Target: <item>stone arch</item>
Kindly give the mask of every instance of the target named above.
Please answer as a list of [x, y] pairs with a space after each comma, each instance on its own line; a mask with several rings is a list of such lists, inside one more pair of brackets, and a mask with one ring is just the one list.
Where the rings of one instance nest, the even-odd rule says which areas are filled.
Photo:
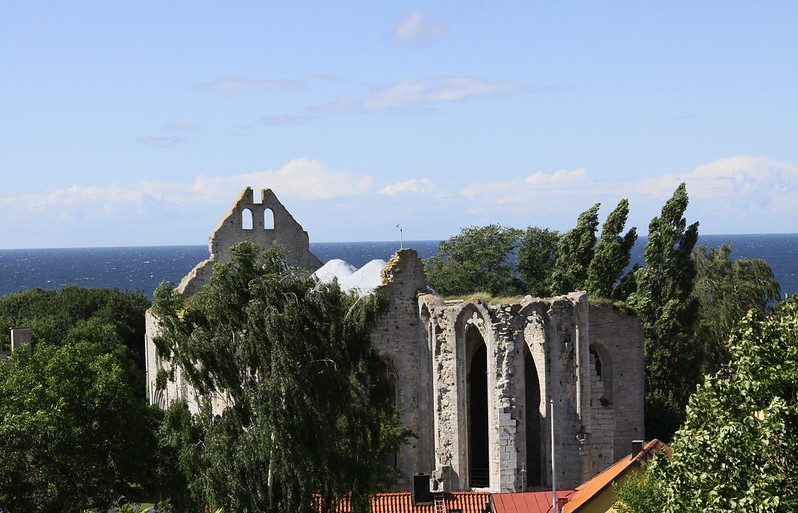
[[435, 433], [438, 427], [438, 423], [435, 393], [438, 385], [436, 377], [433, 370], [435, 366], [434, 360], [436, 333], [441, 330], [433, 321], [429, 306], [422, 300], [419, 310], [419, 324], [418, 367], [419, 423], [418, 427], [419, 435], [420, 472], [431, 471], [435, 468]]
[[241, 228], [244, 230], [252, 230], [254, 225], [254, 221], [252, 211], [248, 208], [244, 208], [241, 212]]
[[391, 357], [386, 354], [379, 355], [380, 365], [380, 373], [388, 389], [388, 392], [394, 406], [399, 405], [398, 373]]
[[525, 465], [526, 473], [526, 487], [535, 487], [542, 484], [541, 434], [543, 419], [540, 412], [542, 399], [539, 378], [534, 359], [526, 342], [523, 346], [524, 374], [524, 385], [525, 435], [526, 457]]
[[468, 432], [469, 478], [472, 487], [487, 487], [490, 483], [489, 470], [490, 466], [489, 447], [489, 428], [488, 385], [487, 346], [481, 333], [477, 327], [471, 325], [466, 330], [465, 343], [466, 347], [467, 371]]
[[495, 363], [487, 356], [493, 353], [492, 340], [489, 335], [490, 318], [486, 309], [481, 305], [468, 302], [457, 316], [456, 329], [459, 366], [461, 388], [465, 393], [461, 395], [461, 410], [464, 414], [462, 426], [465, 432], [465, 462], [464, 469], [467, 469], [467, 483], [470, 488], [488, 488], [491, 483], [492, 444], [494, 423], [492, 390], [495, 386], [495, 379], [492, 379], [492, 371], [495, 371]]
[[268, 207], [264, 209], [263, 216], [263, 228], [267, 230], [275, 229], [275, 220], [274, 213], [272, 209]]
[[523, 356], [519, 371], [524, 370], [520, 378], [523, 382], [517, 397], [517, 404], [523, 405], [523, 420], [520, 427], [523, 432], [519, 445], [523, 450], [520, 463], [525, 471], [524, 486], [529, 489], [535, 489], [540, 486], [550, 484], [548, 473], [544, 471], [549, 465], [550, 441], [546, 421], [548, 414], [547, 400], [546, 337], [545, 325], [546, 309], [544, 304], [537, 302], [525, 304], [519, 312], [524, 324], [522, 345], [519, 349]]
[[[598, 384], [599, 386], [590, 388], [600, 388], [604, 394], [601, 394], [607, 405], [611, 405], [613, 400], [613, 369], [612, 362], [609, 351], [600, 343], [594, 343], [589, 346], [590, 363], [589, 368], [591, 384]], [[602, 400], [601, 396], [594, 399]]]

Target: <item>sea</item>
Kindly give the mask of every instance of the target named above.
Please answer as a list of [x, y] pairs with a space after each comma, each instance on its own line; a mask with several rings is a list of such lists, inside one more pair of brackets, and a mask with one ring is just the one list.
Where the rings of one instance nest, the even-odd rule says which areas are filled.
[[[141, 291], [150, 298], [156, 286], [165, 281], [175, 284], [198, 263], [208, 257], [208, 245], [154, 246], [30, 249], [0, 249], [0, 295], [7, 294], [32, 288], [59, 289], [67, 285]], [[762, 258], [770, 265], [784, 295], [798, 293], [798, 234], [756, 234], [752, 235], [701, 235], [698, 243], [713, 248], [729, 242], [732, 246], [732, 258]], [[422, 259], [435, 255], [439, 241], [423, 241], [392, 241], [311, 243], [310, 250], [323, 262], [338, 258], [360, 267], [374, 259], [388, 260], [399, 247], [414, 248]], [[640, 237], [632, 250], [631, 264], [638, 263], [642, 265], [645, 237]]]

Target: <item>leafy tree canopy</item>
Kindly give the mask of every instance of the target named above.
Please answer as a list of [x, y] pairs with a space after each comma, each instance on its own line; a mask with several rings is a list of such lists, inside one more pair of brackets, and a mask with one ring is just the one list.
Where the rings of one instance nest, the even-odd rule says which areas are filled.
[[20, 352], [0, 367], [0, 505], [0, 511], [73, 512], [93, 507], [103, 512], [118, 496], [135, 494], [136, 485], [147, 485], [155, 442], [151, 426], [155, 421], [155, 413], [138, 397], [127, 376], [125, 347], [112, 326], [94, 319], [77, 321], [56, 344], [36, 344], [31, 357]]
[[714, 374], [729, 358], [726, 342], [734, 326], [751, 308], [764, 313], [769, 306], [780, 299], [781, 291], [769, 265], [763, 259], [731, 259], [731, 244], [725, 244], [709, 251], [702, 245], [692, 253], [697, 273], [694, 290], [694, 294], [700, 303], [697, 336], [703, 342], [704, 354], [702, 374]]
[[[79, 321], [96, 319], [113, 326], [121, 340], [128, 350], [128, 354], [137, 367], [143, 369], [144, 365], [144, 337], [145, 329], [144, 312], [149, 306], [149, 302], [142, 292], [123, 291], [112, 289], [97, 289], [68, 286], [58, 291], [48, 291], [41, 289], [32, 289], [0, 297], [0, 349], [10, 347], [10, 328], [18, 326], [31, 327], [33, 344], [44, 343], [59, 345], [67, 332]], [[143, 373], [140, 377], [143, 389]]]
[[517, 270], [523, 278], [525, 283], [525, 292], [534, 296], [543, 297], [551, 295], [551, 276], [557, 256], [557, 248], [560, 236], [556, 230], [536, 227], [528, 227], [523, 234], [517, 255]]
[[683, 216], [688, 204], [686, 185], [682, 183], [663, 207], [660, 215], [651, 220], [645, 251], [645, 266], [635, 271], [636, 291], [630, 295], [627, 301], [641, 319], [644, 331], [645, 377], [646, 398], [645, 403], [647, 437], [669, 440], [684, 418], [684, 408], [699, 379], [702, 360], [702, 347], [695, 339], [694, 335], [699, 303], [693, 295], [693, 287], [696, 274], [695, 263], [691, 255], [698, 237], [698, 222], [688, 225]]
[[795, 435], [798, 431], [798, 296], [794, 296], [778, 306], [775, 313], [765, 316], [755, 311], [749, 312], [734, 330], [728, 342], [729, 363], [719, 372], [707, 377], [690, 399], [685, 423], [674, 437], [672, 459], [656, 459], [648, 468], [649, 480], [637, 491], [629, 491], [630, 496], [649, 492], [660, 499], [659, 509], [637, 508], [635, 500], [625, 501], [629, 507], [621, 511], [640, 513], [659, 511], [674, 513], [746, 511], [784, 513], [798, 511], [798, 439]]
[[[234, 262], [216, 264], [209, 284], [189, 299], [162, 285], [156, 292], [155, 307], [163, 332], [156, 342], [160, 356], [171, 359], [201, 396], [198, 415], [192, 416], [181, 403], [172, 407], [165, 421], [165, 435], [180, 452], [179, 463], [196, 498], [212, 507], [239, 512], [274, 511], [297, 512], [310, 511], [313, 494], [319, 494], [327, 507], [338, 497], [351, 492], [354, 509], [368, 510], [368, 494], [376, 490], [384, 474], [384, 460], [397, 450], [408, 434], [399, 426], [398, 415], [385, 382], [380, 377], [382, 366], [371, 345], [370, 332], [383, 305], [377, 295], [360, 298], [342, 292], [336, 283], [321, 284], [286, 265], [278, 250], [273, 248], [261, 253], [257, 245], [245, 241], [233, 248]], [[222, 411], [213, 411], [209, 399], [212, 394], [230, 404]]]
[[523, 231], [492, 224], [484, 227], [468, 227], [461, 230], [460, 234], [440, 243], [436, 255], [426, 260], [425, 265], [428, 282], [431, 287], [442, 295], [470, 294], [476, 292], [487, 292], [495, 296], [510, 296], [522, 292], [522, 283], [515, 273], [512, 256]]

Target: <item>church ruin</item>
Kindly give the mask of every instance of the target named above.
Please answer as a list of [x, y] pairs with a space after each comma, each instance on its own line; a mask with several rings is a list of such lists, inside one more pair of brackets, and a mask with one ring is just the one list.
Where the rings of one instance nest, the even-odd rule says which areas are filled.
[[[428, 290], [422, 262], [413, 249], [398, 250], [382, 271], [382, 283], [372, 292], [386, 297], [390, 302], [371, 337], [395, 391], [403, 423], [419, 436], [409, 440], [395, 457], [401, 475], [394, 484], [395, 489], [410, 490], [414, 474], [432, 474], [434, 488], [439, 491], [479, 489], [495, 492], [523, 491], [550, 486], [551, 447], [554, 443], [558, 486], [568, 488], [584, 482], [628, 453], [631, 441], [643, 437], [643, 370], [642, 327], [637, 318], [608, 305], [591, 305], [584, 291], [550, 298], [525, 297], [519, 303], [493, 304], [478, 300], [446, 300]], [[261, 202], [256, 202], [251, 188], [244, 190], [210, 237], [210, 258], [194, 267], [177, 288], [184, 295], [194, 294], [209, 278], [214, 261], [230, 261], [229, 247], [247, 238], [265, 247], [278, 240], [286, 249], [288, 261], [313, 273], [322, 263], [310, 252], [308, 235], [269, 189], [261, 191]], [[176, 369], [174, 380], [161, 389], [156, 386], [157, 372], [169, 365], [156, 355], [153, 337], [157, 335], [157, 319], [148, 311], [146, 346], [147, 392], [150, 402], [163, 407], [180, 398], [197, 408], [192, 392]], [[551, 401], [554, 409], [554, 440], [550, 437]], [[214, 398], [215, 407], [224, 408], [222, 398]]]

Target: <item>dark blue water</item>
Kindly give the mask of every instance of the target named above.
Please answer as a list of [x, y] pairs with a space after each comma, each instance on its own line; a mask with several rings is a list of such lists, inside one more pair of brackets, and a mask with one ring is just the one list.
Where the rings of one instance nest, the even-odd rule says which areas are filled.
[[[0, 295], [36, 287], [47, 289], [59, 289], [66, 285], [143, 291], [149, 296], [162, 281], [178, 282], [198, 263], [208, 257], [208, 246], [187, 246], [88, 248], [20, 249], [0, 250]], [[311, 250], [323, 263], [338, 257], [359, 268], [372, 259], [388, 260], [400, 246], [399, 242], [379, 241], [373, 242], [339, 243], [311, 243]], [[422, 259], [436, 254], [437, 241], [406, 241], [403, 245], [417, 250]]]
[[[0, 295], [36, 287], [57, 289], [70, 284], [87, 287], [116, 288], [127, 290], [140, 290], [149, 296], [158, 284], [164, 281], [178, 282], [195, 264], [208, 257], [207, 246], [170, 246], [156, 247], [86, 248], [0, 250]], [[769, 263], [784, 293], [798, 293], [798, 234], [768, 234], [764, 235], [703, 235], [698, 242], [713, 248], [727, 242], [732, 243], [732, 258], [763, 258]], [[340, 258], [358, 267], [375, 258], [387, 260], [400, 247], [397, 241], [328, 243], [311, 243], [311, 251], [324, 262], [334, 258]], [[436, 253], [437, 241], [407, 241], [404, 246], [415, 248], [423, 259]], [[641, 238], [633, 249], [632, 260], [642, 264], [645, 239]]]

